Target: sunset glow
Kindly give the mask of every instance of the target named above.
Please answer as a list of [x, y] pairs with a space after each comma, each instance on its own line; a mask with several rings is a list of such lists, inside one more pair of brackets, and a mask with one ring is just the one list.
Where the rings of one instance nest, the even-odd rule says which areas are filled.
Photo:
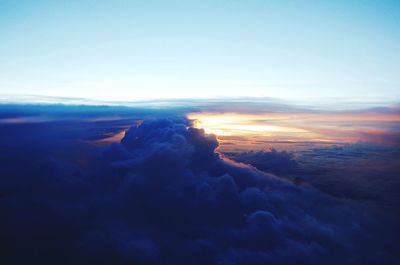
[[259, 115], [234, 114], [229, 113], [227, 114], [189, 114], [188, 118], [194, 120], [194, 126], [197, 128], [203, 128], [208, 133], [212, 133], [218, 135], [225, 135], [230, 136], [235, 135], [260, 134], [262, 135], [274, 133], [307, 133], [308, 131], [301, 128], [277, 125], [263, 124], [262, 121], [269, 118], [272, 119], [277, 119], [277, 117], [266, 117], [262, 115], [258, 116]]
[[217, 135], [222, 145], [227, 144], [237, 144], [247, 137], [246, 144], [256, 141], [258, 146], [260, 141], [279, 142], [277, 141], [296, 142], [333, 143], [346, 143], [357, 142], [372, 138], [361, 132], [372, 128], [381, 127], [380, 134], [384, 135], [386, 131], [392, 124], [396, 124], [400, 119], [399, 115], [380, 113], [361, 113], [268, 113], [254, 114], [232, 113], [192, 113], [188, 115], [189, 119], [193, 120], [195, 127], [204, 129], [206, 133], [211, 133]]

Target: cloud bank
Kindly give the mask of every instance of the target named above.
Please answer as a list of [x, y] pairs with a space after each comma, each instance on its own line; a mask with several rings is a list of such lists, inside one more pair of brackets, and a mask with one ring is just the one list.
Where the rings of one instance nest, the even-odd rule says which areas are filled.
[[130, 128], [121, 141], [106, 149], [82, 148], [87, 157], [79, 158], [79, 164], [67, 158], [77, 154], [72, 150], [66, 150], [64, 156], [31, 151], [21, 156], [26, 145], [18, 146], [21, 150], [2, 156], [1, 170], [0, 205], [3, 215], [0, 221], [1, 248], [3, 252], [0, 258], [3, 264], [41, 263], [48, 264], [271, 264], [394, 264], [395, 255], [385, 242], [394, 239], [381, 236], [383, 229], [365, 209], [323, 194], [309, 187], [295, 185], [271, 174], [267, 174], [248, 166], [231, 163], [214, 151], [219, 146], [215, 136], [206, 134], [200, 129], [193, 128], [188, 120], [180, 118], [149, 119]]

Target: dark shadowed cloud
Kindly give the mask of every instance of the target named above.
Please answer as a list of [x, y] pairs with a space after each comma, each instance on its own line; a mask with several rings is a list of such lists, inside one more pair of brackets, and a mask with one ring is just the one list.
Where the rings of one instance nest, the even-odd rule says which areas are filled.
[[[40, 263], [47, 264], [279, 264], [394, 264], [396, 240], [367, 208], [325, 194], [307, 185], [298, 185], [272, 174], [263, 173], [255, 168], [230, 162], [214, 151], [219, 145], [214, 135], [205, 134], [203, 130], [192, 127], [190, 121], [176, 115], [171, 118], [145, 119], [127, 130], [123, 139], [109, 147], [94, 145], [87, 141], [81, 141], [77, 135], [89, 133], [82, 125], [79, 133], [51, 126], [3, 124], [2, 139], [12, 143], [2, 143], [1, 166], [0, 207], [4, 216], [0, 221], [2, 264]], [[271, 153], [265, 159], [271, 162], [269, 167], [272, 172], [285, 174], [298, 167], [289, 153]], [[29, 140], [23, 141], [25, 134], [20, 131], [34, 132]], [[116, 121], [112, 120], [108, 127], [114, 127]], [[59, 126], [69, 125], [61, 120]]]

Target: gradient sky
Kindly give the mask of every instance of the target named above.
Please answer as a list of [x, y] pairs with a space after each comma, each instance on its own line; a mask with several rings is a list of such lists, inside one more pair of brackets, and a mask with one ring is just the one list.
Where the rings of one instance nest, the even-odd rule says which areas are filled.
[[400, 5], [399, 1], [155, 1], [0, 1], [0, 95], [41, 95], [59, 97], [79, 97], [103, 100], [134, 100], [160, 98], [196, 98], [248, 96], [253, 97], [271, 97], [292, 100], [304, 100], [312, 98], [340, 98], [360, 100], [382, 99], [396, 100], [400, 98]]

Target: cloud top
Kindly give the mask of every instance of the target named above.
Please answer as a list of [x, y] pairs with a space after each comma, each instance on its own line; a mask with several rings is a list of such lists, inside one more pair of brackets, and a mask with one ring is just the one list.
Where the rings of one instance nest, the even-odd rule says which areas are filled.
[[[1, 205], [5, 217], [0, 221], [2, 245], [7, 252], [2, 258], [5, 264], [28, 262], [80, 264], [320, 264], [373, 264], [379, 261], [390, 264], [392, 257], [381, 248], [377, 236], [379, 231], [363, 210], [350, 204], [325, 195], [313, 189], [296, 185], [270, 174], [263, 173], [253, 168], [230, 163], [223, 159], [215, 151], [218, 143], [214, 135], [208, 135], [201, 129], [193, 128], [188, 120], [179, 118], [145, 120], [128, 130], [120, 143], [114, 144], [99, 157], [97, 150], [89, 150], [96, 154], [90, 170], [70, 163], [58, 157], [51, 157], [34, 170], [20, 169], [17, 164], [2, 165], [1, 170], [6, 173], [1, 185], [9, 191], [1, 194]], [[18, 177], [18, 181], [8, 182], [13, 180], [11, 174]]]

